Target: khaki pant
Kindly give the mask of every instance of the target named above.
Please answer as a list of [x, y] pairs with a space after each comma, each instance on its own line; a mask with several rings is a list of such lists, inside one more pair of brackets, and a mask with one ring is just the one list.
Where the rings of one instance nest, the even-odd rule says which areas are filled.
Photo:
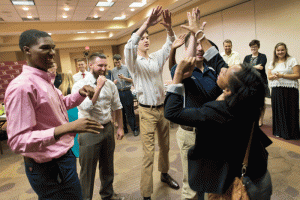
[[140, 131], [144, 154], [143, 159], [143, 164], [141, 172], [141, 181], [140, 185], [141, 189], [141, 195], [144, 197], [150, 197], [153, 192], [153, 169], [155, 146], [155, 140], [154, 133], [157, 132], [159, 151], [158, 170], [162, 173], [167, 173], [169, 169], [169, 127], [170, 125], [168, 120], [164, 118], [164, 107], [156, 108], [147, 108], [139, 106], [139, 111]]
[[188, 161], [187, 157], [188, 151], [191, 147], [195, 145], [195, 131], [189, 131], [185, 130], [180, 127], [179, 127], [177, 132], [176, 134], [178, 146], [179, 146], [180, 150], [182, 164], [183, 174], [183, 185], [182, 189], [181, 200], [193, 199], [197, 199], [197, 193], [193, 190], [190, 187], [188, 181]]

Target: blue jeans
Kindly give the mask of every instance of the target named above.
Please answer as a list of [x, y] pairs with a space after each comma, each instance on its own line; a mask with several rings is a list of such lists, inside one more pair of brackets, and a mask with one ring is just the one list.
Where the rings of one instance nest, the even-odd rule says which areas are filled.
[[37, 163], [33, 161], [25, 161], [25, 168], [26, 174], [33, 190], [38, 194], [39, 200], [59, 200], [63, 199], [82, 200], [82, 194], [78, 176], [76, 169], [76, 159], [74, 155], [70, 149], [66, 154], [59, 158], [45, 163]]

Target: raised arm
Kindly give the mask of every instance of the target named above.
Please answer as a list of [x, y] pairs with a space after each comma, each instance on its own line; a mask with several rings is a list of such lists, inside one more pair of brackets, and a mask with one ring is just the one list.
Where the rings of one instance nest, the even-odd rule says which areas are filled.
[[206, 22], [200, 23], [200, 11], [197, 7], [196, 9], [193, 9], [192, 13], [187, 13], [189, 24], [188, 26], [184, 25], [181, 25], [181, 27], [186, 29], [190, 31], [195, 34], [195, 37], [197, 41], [197, 43], [201, 43], [202, 48], [205, 52], [204, 57], [208, 63], [208, 65], [212, 67], [216, 70], [217, 74], [219, 74], [222, 67], [228, 68], [228, 66], [223, 59], [219, 53], [219, 52], [211, 43], [205, 36], [204, 32], [204, 28], [206, 24]]
[[182, 46], [185, 42], [185, 40], [186, 34], [183, 34], [179, 36], [173, 43], [171, 47], [171, 49], [169, 59], [169, 70], [171, 70], [174, 65], [177, 64], [176, 61], [175, 57], [176, 55], [176, 49]]
[[131, 37], [128, 41], [124, 48], [125, 62], [128, 67], [129, 71], [134, 72], [135, 70], [135, 64], [137, 57], [138, 48], [138, 44], [141, 38], [144, 34], [148, 28], [155, 25], [161, 21], [159, 18], [163, 11], [161, 6], [157, 6], [159, 7], [153, 9], [151, 14], [148, 18], [143, 24], [137, 31], [138, 32], [133, 33]]

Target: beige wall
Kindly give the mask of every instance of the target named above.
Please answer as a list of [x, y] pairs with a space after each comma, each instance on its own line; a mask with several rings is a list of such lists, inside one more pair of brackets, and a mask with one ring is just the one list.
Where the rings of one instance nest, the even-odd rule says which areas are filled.
[[[73, 71], [72, 72], [73, 74], [77, 73], [76, 65], [75, 64], [75, 60], [84, 58], [83, 51], [84, 53], [84, 48], [82, 47], [80, 48], [75, 48], [59, 49], [60, 60], [62, 71], [63, 72]], [[112, 56], [113, 58], [112, 51], [112, 46], [90, 46], [90, 54], [94, 52], [99, 52], [103, 53], [107, 56], [107, 60], [108, 64], [107, 70], [109, 70], [113, 68], [113, 63]]]
[[[279, 0], [253, 0], [203, 17], [202, 20], [207, 22], [205, 29], [205, 33], [208, 39], [212, 40], [218, 45], [220, 52], [224, 51], [222, 42], [226, 39], [231, 39], [233, 43], [233, 50], [240, 52], [241, 62], [246, 55], [250, 54], [249, 42], [254, 39], [260, 40], [261, 44], [260, 52], [266, 54], [268, 61], [266, 67], [268, 66], [273, 58], [273, 53], [275, 45], [279, 42], [283, 42], [287, 44], [290, 55], [294, 57], [300, 62], [300, 50], [299, 52], [300, 39], [299, 35], [300, 29], [299, 21], [300, 17], [300, 1], [296, 0], [283, 1]], [[150, 53], [156, 51], [164, 44], [166, 36], [166, 31], [151, 35], [150, 36], [151, 46]], [[164, 67], [163, 78], [165, 81], [171, 79], [167, 62]], [[181, 47], [177, 50], [176, 59], [178, 63], [184, 56], [184, 47]], [[188, 31], [183, 30], [178, 26], [173, 28], [177, 36]], [[123, 44], [118, 46], [121, 56], [123, 53], [125, 44]], [[208, 5], [199, 5], [200, 9]], [[270, 103], [269, 98], [266, 103]]]
[[17, 58], [17, 57], [15, 52], [0, 52], [0, 62], [3, 61], [18, 61]]

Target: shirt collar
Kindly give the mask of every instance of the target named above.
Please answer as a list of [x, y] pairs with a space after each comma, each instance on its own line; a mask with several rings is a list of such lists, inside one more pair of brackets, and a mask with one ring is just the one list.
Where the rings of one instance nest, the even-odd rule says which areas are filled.
[[215, 70], [207, 65], [208, 64], [203, 63], [204, 68], [203, 72], [200, 72], [202, 71], [198, 68], [196, 67], [195, 66], [194, 71], [199, 71], [199, 72], [204, 73], [209, 70], [214, 71], [215, 71]]
[[[23, 69], [22, 72], [35, 75], [40, 77], [50, 83], [51, 83], [51, 80], [53, 77], [52, 77], [50, 72], [46, 72], [41, 70], [27, 65], [23, 65]], [[54, 78], [55, 78], [55, 76], [53, 73]]]
[[97, 81], [92, 73], [87, 73], [85, 77], [86, 80], [90, 80], [92, 83], [97, 85]]

